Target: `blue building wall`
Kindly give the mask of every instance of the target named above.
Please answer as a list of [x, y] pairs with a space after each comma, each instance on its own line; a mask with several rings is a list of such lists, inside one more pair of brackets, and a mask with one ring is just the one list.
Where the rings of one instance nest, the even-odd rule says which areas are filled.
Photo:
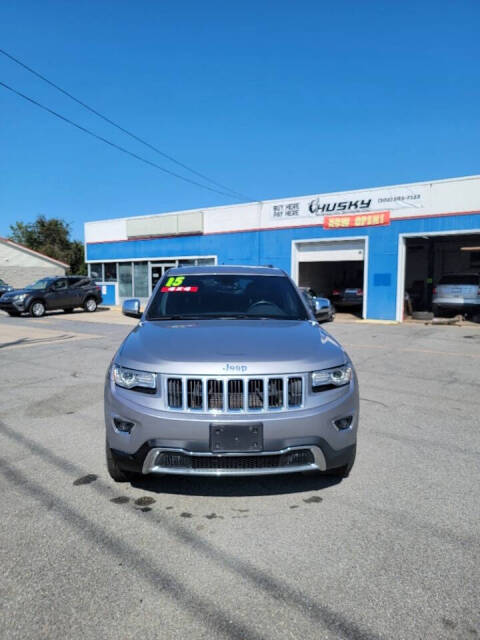
[[292, 241], [306, 239], [335, 239], [344, 237], [369, 236], [367, 318], [395, 320], [396, 314], [396, 303], [398, 244], [399, 233], [423, 233], [480, 230], [480, 211], [468, 215], [429, 217], [417, 219], [392, 221], [389, 226], [352, 229], [325, 230], [320, 225], [291, 229], [280, 229], [166, 238], [159, 238], [91, 244], [87, 245], [87, 260], [97, 262], [108, 260], [164, 258], [182, 256], [218, 255], [218, 264], [272, 264], [290, 273]]

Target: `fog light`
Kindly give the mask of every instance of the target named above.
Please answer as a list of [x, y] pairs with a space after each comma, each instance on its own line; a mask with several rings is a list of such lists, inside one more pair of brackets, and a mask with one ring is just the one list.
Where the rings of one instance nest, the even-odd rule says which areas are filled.
[[114, 423], [115, 427], [118, 431], [126, 433], [130, 433], [133, 428], [136, 425], [133, 422], [114, 417]]
[[351, 425], [353, 420], [353, 416], [347, 416], [339, 419], [335, 420], [334, 421], [334, 425], [335, 425], [337, 429], [342, 430], [348, 429]]

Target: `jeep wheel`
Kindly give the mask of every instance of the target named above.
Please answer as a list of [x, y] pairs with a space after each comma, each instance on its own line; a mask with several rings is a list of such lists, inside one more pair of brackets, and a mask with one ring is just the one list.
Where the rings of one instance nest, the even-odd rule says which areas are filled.
[[90, 297], [85, 300], [83, 307], [86, 312], [95, 312], [97, 308], [97, 303], [95, 299], [96, 298]]
[[31, 304], [29, 308], [29, 312], [32, 317], [40, 317], [44, 315], [45, 313], [45, 307], [44, 303], [38, 300], [34, 300]]
[[111, 450], [106, 443], [106, 457], [107, 469], [110, 476], [115, 482], [127, 482], [133, 479], [134, 475], [126, 471], [121, 470], [114, 459]]

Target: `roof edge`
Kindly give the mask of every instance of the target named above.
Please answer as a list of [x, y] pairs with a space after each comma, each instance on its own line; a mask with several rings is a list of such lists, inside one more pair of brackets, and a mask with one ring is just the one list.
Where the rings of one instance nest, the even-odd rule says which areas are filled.
[[69, 269], [70, 265], [61, 261], [50, 257], [42, 253], [29, 248], [21, 244], [7, 238], [0, 236], [0, 241], [8, 245], [11, 245], [15, 248], [17, 248], [39, 257], [49, 262], [60, 265]]

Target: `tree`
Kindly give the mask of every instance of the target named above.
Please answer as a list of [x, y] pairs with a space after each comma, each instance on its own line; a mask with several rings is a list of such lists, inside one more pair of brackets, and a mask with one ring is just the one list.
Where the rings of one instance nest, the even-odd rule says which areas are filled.
[[31, 223], [25, 223], [18, 221], [10, 227], [11, 232], [9, 239], [55, 259], [65, 262], [70, 265], [69, 273], [82, 274], [87, 273], [84, 257], [83, 245], [79, 240], [70, 240], [71, 226], [65, 220], [58, 218], [47, 218], [43, 215], [38, 215], [35, 221]]

